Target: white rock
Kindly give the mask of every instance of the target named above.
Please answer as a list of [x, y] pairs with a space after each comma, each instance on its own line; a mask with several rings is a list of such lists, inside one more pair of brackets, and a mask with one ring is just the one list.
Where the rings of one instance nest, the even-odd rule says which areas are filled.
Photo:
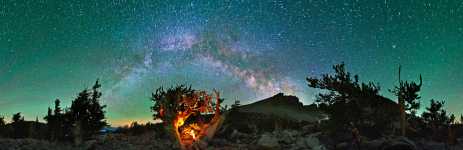
[[305, 145], [306, 143], [307, 147], [309, 147], [314, 150], [325, 150], [326, 148], [322, 145], [317, 137], [318, 136], [322, 133], [315, 133], [313, 134], [312, 134], [305, 138]]

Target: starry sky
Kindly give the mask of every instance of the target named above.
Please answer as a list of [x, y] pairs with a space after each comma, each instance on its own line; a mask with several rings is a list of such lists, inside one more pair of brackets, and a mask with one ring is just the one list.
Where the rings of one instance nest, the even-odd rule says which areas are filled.
[[67, 107], [79, 91], [92, 85], [97, 78], [101, 79], [104, 104], [109, 105], [106, 109], [108, 121], [114, 125], [120, 125], [133, 121], [152, 121], [149, 96], [156, 87], [180, 84], [191, 84], [193, 88], [207, 90], [218, 89], [229, 105], [236, 99], [246, 104], [281, 92], [297, 96], [306, 104], [312, 103], [317, 90], [311, 89], [306, 85], [305, 77], [331, 73], [332, 64], [344, 62], [350, 72], [360, 75], [362, 81], [379, 82], [382, 88], [381, 94], [392, 99], [396, 99], [387, 90], [396, 85], [398, 65], [403, 65], [402, 78], [417, 81], [419, 73], [423, 75], [422, 104], [427, 105], [430, 99], [445, 100], [447, 110], [458, 115], [463, 113], [463, 61], [463, 2], [458, 0], [295, 0], [253, 0], [181, 1], [175, 0], [161, 1], [99, 0], [92, 1], [20, 0], [5, 0], [0, 3], [0, 114], [7, 117], [16, 112], [22, 112], [27, 119], [42, 118], [55, 99], [60, 98]]

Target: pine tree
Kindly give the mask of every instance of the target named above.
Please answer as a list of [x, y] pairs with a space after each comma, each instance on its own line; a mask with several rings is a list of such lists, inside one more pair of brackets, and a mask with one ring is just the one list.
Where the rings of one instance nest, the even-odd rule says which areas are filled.
[[47, 133], [49, 141], [50, 140], [60, 140], [60, 141], [64, 140], [64, 136], [65, 136], [63, 127], [65, 118], [60, 105], [60, 100], [58, 99], [57, 98], [54, 102], [54, 110], [49, 107], [48, 110], [47, 114], [44, 118], [44, 119], [47, 123], [47, 127], [48, 133]]
[[27, 132], [25, 127], [24, 126], [24, 117], [22, 117], [20, 111], [12, 116], [12, 120], [11, 123], [13, 127], [14, 132], [13, 133], [13, 137], [16, 138], [24, 138], [26, 136], [26, 132]]
[[37, 116], [36, 117], [35, 121], [33, 125], [33, 129], [31, 133], [32, 133], [32, 137], [38, 139], [40, 138], [40, 123]]
[[[69, 122], [72, 124], [74, 129], [79, 129], [84, 133], [78, 135], [82, 135], [84, 137], [88, 137], [96, 133], [103, 127], [107, 124], [105, 120], [104, 111], [105, 105], [101, 105], [99, 101], [102, 94], [99, 90], [100, 87], [99, 80], [97, 80], [91, 91], [85, 89], [79, 93], [77, 98], [72, 102], [69, 112], [69, 115], [67, 115]], [[80, 137], [75, 137], [78, 138]]]
[[[100, 87], [101, 89], [101, 83], [100, 85], [99, 80], [97, 80], [92, 88], [92, 93], [89, 111], [90, 111], [91, 116], [90, 121], [90, 129], [92, 129], [92, 131], [98, 131], [102, 128], [107, 125], [106, 121], [105, 120], [104, 110], [103, 109], [107, 106], [105, 105], [101, 105], [100, 102], [100, 97], [101, 99], [102, 94], [99, 90]], [[92, 134], [96, 133], [97, 132], [93, 132]]]
[[416, 110], [420, 108], [420, 103], [419, 101], [420, 97], [418, 94], [421, 89], [422, 83], [422, 78], [420, 74], [419, 80], [420, 78], [420, 83], [418, 84], [414, 82], [402, 81], [400, 78], [401, 68], [399, 65], [399, 86], [395, 86], [394, 88], [389, 90], [393, 94], [398, 97], [398, 101], [400, 109], [400, 121], [401, 135], [404, 136], [406, 135], [407, 122], [406, 115], [407, 112], [413, 115], [417, 114], [416, 113]]
[[[180, 86], [170, 88], [166, 90], [162, 87], [158, 88], [152, 95], [151, 99], [154, 103], [150, 110], [154, 112], [153, 114], [154, 120], [162, 120], [164, 124], [164, 129], [166, 133], [172, 133], [176, 133], [175, 128], [172, 123], [176, 116], [178, 111], [184, 108], [180, 104], [180, 99], [183, 97], [193, 97], [195, 91], [191, 87], [187, 87], [183, 85], [178, 85]], [[177, 138], [171, 134], [171, 139], [174, 140]]]
[[22, 117], [20, 112], [19, 112], [15, 114], [14, 114], [12, 118], [12, 123], [19, 123], [25, 120], [24, 119], [23, 117]]
[[328, 91], [319, 94], [316, 98], [316, 102], [319, 108], [330, 115], [330, 121], [328, 125], [329, 128], [336, 129], [354, 122], [355, 125], [360, 125], [368, 127], [374, 127], [382, 131], [386, 128], [387, 124], [391, 122], [389, 117], [392, 112], [388, 112], [386, 109], [382, 108], [386, 98], [379, 95], [380, 85], [371, 82], [365, 83], [359, 83], [359, 75], [351, 75], [345, 68], [345, 64], [334, 65], [333, 68], [335, 72], [334, 75], [324, 74], [321, 78], [309, 77], [306, 79], [309, 87]]
[[431, 127], [435, 128], [448, 125], [449, 124], [451, 120], [447, 114], [446, 110], [444, 108], [445, 101], [436, 101], [433, 99], [432, 99], [429, 107], [426, 107], [426, 111], [424, 113], [423, 111], [422, 117], [427, 125]]
[[60, 105], [60, 100], [58, 99], [55, 100], [55, 105], [54, 114], [57, 115], [61, 115], [62, 111]]
[[449, 120], [447, 124], [454, 124], [456, 120], [455, 121], [456, 118], [454, 114], [451, 114], [449, 118]]
[[452, 118], [448, 116], [446, 111], [444, 108], [445, 101], [436, 101], [432, 99], [429, 107], [427, 107], [425, 112], [423, 112], [422, 117], [428, 129], [432, 130], [432, 137], [437, 140], [441, 140], [443, 135], [440, 134], [445, 133], [447, 133], [442, 129], [446, 129], [450, 124], [452, 120], [451, 121]]
[[65, 136], [63, 132], [63, 128], [64, 116], [62, 112], [62, 110], [60, 104], [60, 100], [58, 99], [56, 99], [54, 103], [55, 103], [54, 110], [54, 127], [55, 135], [54, 135], [57, 139], [62, 140], [63, 140], [64, 136]]
[[44, 119], [47, 123], [47, 138], [52, 141], [55, 140], [55, 134], [56, 124], [55, 117], [52, 112], [53, 112], [51, 108], [49, 106], [48, 109], [47, 114], [44, 118]]
[[237, 108], [237, 107], [241, 106], [240, 101], [239, 100], [235, 100], [234, 104], [231, 105], [231, 109]]
[[5, 117], [0, 115], [0, 127], [2, 127], [6, 125], [6, 123], [4, 119], [4, 118]]
[[0, 115], [0, 137], [2, 137], [6, 136], [6, 132], [5, 127], [6, 123], [4, 119], [4, 118], [5, 117]]
[[172, 122], [177, 112], [177, 109], [179, 109], [178, 104], [178, 100], [183, 96], [190, 97], [194, 94], [195, 90], [193, 90], [190, 85], [190, 87], [186, 87], [185, 85], [178, 85], [180, 86], [170, 88], [166, 91], [163, 87], [156, 89], [155, 93], [152, 93], [152, 95], [151, 99], [154, 103], [154, 104], [151, 108], [151, 110], [155, 113], [153, 114], [154, 120], [159, 119], [161, 119], [166, 122]]

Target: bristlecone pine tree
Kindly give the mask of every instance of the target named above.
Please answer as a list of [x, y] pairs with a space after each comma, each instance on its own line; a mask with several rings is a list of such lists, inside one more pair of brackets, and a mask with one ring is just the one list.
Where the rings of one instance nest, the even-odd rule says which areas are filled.
[[48, 108], [48, 112], [46, 117], [43, 118], [47, 121], [48, 133], [48, 138], [51, 140], [69, 140], [73, 139], [78, 141], [82, 141], [82, 138], [86, 138], [97, 133], [102, 128], [107, 125], [105, 119], [104, 110], [103, 110], [106, 106], [100, 104], [100, 100], [102, 93], [98, 90], [101, 86], [98, 79], [90, 90], [85, 89], [79, 93], [77, 98], [72, 101], [71, 107], [64, 110], [60, 107], [60, 100], [56, 98], [54, 109]]
[[79, 93], [77, 98], [73, 101], [71, 106], [69, 110], [70, 111], [65, 114], [70, 124], [72, 124], [73, 128], [71, 133], [78, 139], [84, 137], [88, 137], [95, 134], [102, 128], [107, 125], [105, 120], [104, 109], [107, 105], [101, 105], [99, 101], [102, 94], [99, 90], [100, 87], [99, 80], [97, 80], [91, 90], [85, 89]]
[[[436, 101], [432, 99], [429, 107], [426, 107], [426, 111], [422, 113], [422, 117], [427, 127], [428, 128], [432, 130], [432, 137], [435, 139], [440, 139], [439, 135], [437, 134], [442, 133], [441, 131], [442, 129], [447, 127], [452, 123], [454, 118], [449, 117], [444, 107], [445, 102], [443, 101]], [[446, 131], [442, 132], [445, 133], [445, 132]]]
[[414, 82], [402, 81], [400, 78], [401, 68], [399, 65], [399, 86], [395, 86], [394, 88], [389, 90], [393, 94], [398, 97], [398, 101], [400, 109], [400, 121], [401, 135], [404, 136], [406, 135], [407, 122], [406, 115], [407, 111], [413, 115], [415, 115], [416, 111], [420, 107], [420, 103], [419, 101], [420, 97], [418, 94], [421, 89], [422, 83], [422, 78], [420, 74], [419, 80], [420, 78], [420, 83], [418, 84]]
[[356, 126], [360, 126], [378, 129], [375, 131], [384, 131], [387, 129], [392, 118], [388, 117], [396, 113], [384, 108], [386, 102], [385, 98], [379, 95], [380, 86], [372, 82], [364, 83], [359, 82], [359, 78], [357, 75], [353, 75], [346, 71], [344, 63], [336, 65], [332, 66], [335, 72], [334, 75], [324, 74], [321, 78], [309, 77], [306, 79], [309, 87], [325, 90], [328, 91], [319, 94], [316, 100], [319, 108], [330, 115], [329, 128], [335, 129], [352, 123]]
[[16, 138], [22, 138], [26, 137], [26, 131], [27, 133], [24, 123], [24, 117], [22, 117], [20, 111], [12, 116], [12, 121], [11, 123], [13, 127], [13, 137]]
[[63, 132], [64, 114], [63, 116], [62, 110], [60, 106], [60, 100], [58, 99], [56, 99], [54, 103], [55, 104], [54, 108], [54, 112], [49, 106], [47, 116], [44, 117], [44, 120], [47, 121], [48, 133], [48, 139], [53, 141], [54, 140], [63, 140], [63, 139], [65, 135]]
[[[174, 133], [176, 132], [171, 122], [175, 119], [177, 111], [182, 108], [180, 106], [179, 108], [178, 100], [182, 98], [183, 96], [188, 97], [192, 97], [195, 91], [191, 87], [187, 87], [184, 85], [180, 85], [176, 87], [172, 87], [166, 90], [165, 91], [163, 87], [158, 88], [152, 95], [151, 99], [154, 103], [151, 109], [154, 113], [153, 115], [154, 119], [155, 120], [162, 120], [164, 124], [166, 132], [169, 133]], [[174, 141], [176, 137], [171, 137]]]
[[6, 136], [5, 129], [6, 121], [4, 120], [4, 116], [1, 116], [0, 114], [0, 137], [2, 137]]
[[3, 116], [0, 116], [0, 127], [2, 127], [6, 125], [6, 123]]

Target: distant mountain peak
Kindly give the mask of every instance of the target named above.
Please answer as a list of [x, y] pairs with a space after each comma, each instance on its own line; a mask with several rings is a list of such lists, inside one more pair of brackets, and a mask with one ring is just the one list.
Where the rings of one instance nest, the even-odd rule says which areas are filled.
[[242, 112], [249, 112], [265, 114], [270, 114], [282, 117], [295, 119], [296, 120], [302, 120], [311, 122], [316, 121], [323, 117], [320, 112], [311, 111], [307, 111], [304, 107], [303, 103], [299, 101], [298, 97], [290, 95], [286, 95], [283, 93], [280, 93], [268, 98], [249, 104], [240, 106], [238, 110]]

